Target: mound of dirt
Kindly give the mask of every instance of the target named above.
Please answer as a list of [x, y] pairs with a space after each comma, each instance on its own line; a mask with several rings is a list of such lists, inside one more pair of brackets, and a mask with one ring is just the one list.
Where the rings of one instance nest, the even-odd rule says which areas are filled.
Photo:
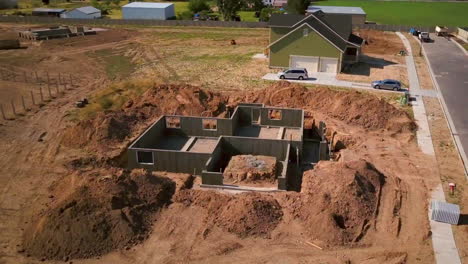
[[282, 204], [283, 208], [288, 208], [294, 216], [300, 219], [310, 236], [331, 245], [342, 245], [360, 241], [365, 235], [377, 213], [382, 187], [385, 181], [383, 175], [375, 169], [373, 165], [363, 160], [344, 162], [321, 161], [314, 169], [304, 173], [301, 194], [289, 194], [285, 195], [286, 206]]
[[268, 237], [282, 219], [283, 213], [281, 207], [276, 199], [270, 196], [257, 193], [245, 193], [233, 196], [211, 191], [189, 190], [185, 190], [175, 195], [174, 201], [181, 203], [187, 206], [198, 206], [207, 210], [207, 216], [206, 223], [214, 223], [219, 227], [226, 231], [237, 235], [241, 237], [253, 236]]
[[130, 174], [124, 173], [110, 177], [105, 177], [81, 186], [76, 191], [53, 204], [28, 227], [24, 234], [23, 248], [26, 254], [42, 259], [51, 259], [64, 260], [72, 258], [85, 258], [100, 255], [121, 248], [135, 244], [147, 237], [155, 212], [169, 202], [175, 190], [175, 183], [167, 178], [152, 175], [143, 171], [136, 170]]
[[249, 183], [261, 181], [264, 182], [274, 183], [276, 179], [276, 157], [265, 156], [241, 155], [237, 155], [232, 157], [227, 166], [223, 174], [225, 182], [230, 182], [235, 183], [244, 182]]
[[199, 88], [187, 85], [157, 85], [147, 90], [141, 97], [127, 102], [122, 110], [102, 112], [98, 114], [92, 119], [81, 121], [77, 124], [69, 127], [65, 130], [62, 140], [63, 145], [76, 148], [85, 148], [95, 152], [97, 157], [110, 158], [118, 156], [132, 138], [145, 129], [159, 117], [164, 114], [192, 115], [201, 116], [224, 116], [225, 112], [225, 99], [222, 95], [203, 90]]
[[228, 100], [232, 104], [243, 102], [263, 103], [267, 105], [300, 108], [312, 113], [316, 112], [345, 122], [352, 125], [357, 125], [370, 130], [375, 130], [384, 129], [394, 133], [414, 131], [416, 125], [410, 116], [404, 111], [396, 108], [387, 102], [372, 95], [350, 90], [342, 91], [334, 90], [327, 88], [308, 89], [302, 85], [285, 82], [279, 82], [264, 90], [249, 92], [239, 95], [234, 95]]
[[217, 224], [229, 232], [237, 234], [241, 237], [245, 237], [254, 235], [261, 236], [266, 236], [275, 228], [280, 221], [283, 215], [280, 205], [276, 200], [270, 197], [260, 195], [255, 193], [251, 193], [232, 200], [227, 204], [225, 206], [217, 218]]

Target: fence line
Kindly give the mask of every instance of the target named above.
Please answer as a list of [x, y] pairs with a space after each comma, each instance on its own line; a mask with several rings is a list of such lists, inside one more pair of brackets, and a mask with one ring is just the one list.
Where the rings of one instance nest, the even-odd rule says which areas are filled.
[[[268, 22], [221, 21], [203, 21], [181, 20], [158, 20], [114, 19], [66, 19], [54, 17], [49, 17], [27, 16], [22, 17], [16, 16], [0, 16], [0, 22], [28, 23], [51, 24], [79, 24], [97, 26], [124, 25], [162, 26], [181, 26], [204, 27], [220, 27], [243, 28], [268, 28]], [[430, 26], [400, 25], [363, 24], [359, 25], [352, 25], [356, 29], [371, 29], [383, 31], [409, 31], [410, 28], [415, 28], [421, 31], [434, 32], [436, 25]], [[449, 31], [455, 32], [456, 27], [449, 27]]]
[[70, 74], [57, 73], [55, 76], [47, 71], [41, 73], [41, 72], [34, 71], [30, 72], [22, 70], [12, 70], [4, 68], [0, 65], [0, 80], [5, 81], [27, 83], [42, 83], [50, 85], [56, 85], [57, 83], [61, 85], [64, 84], [73, 86], [74, 83], [73, 80], [74, 77]]
[[52, 17], [48, 17], [26, 16], [22, 17], [16, 16], [0, 16], [0, 22], [9, 22], [32, 23], [57, 24], [73, 24], [96, 25], [102, 26], [111, 25], [135, 25], [158, 26], [182, 26], [205, 27], [226, 27], [249, 28], [264, 28], [268, 27], [268, 22], [250, 22], [228, 21], [202, 21], [180, 20], [153, 20], [107, 19], [67, 19]]
[[73, 79], [75, 78], [70, 74], [66, 75], [62, 73], [52, 74], [48, 72], [32, 72], [22, 71], [16, 72], [12, 70], [4, 69], [0, 67], [0, 81], [16, 82], [30, 85], [34, 88], [29, 87], [26, 91], [20, 92], [19, 98], [16, 95], [13, 99], [0, 102], [0, 112], [2, 120], [14, 120], [18, 115], [23, 115], [32, 110], [35, 106], [40, 107], [58, 97], [66, 91], [72, 89], [75, 85]]

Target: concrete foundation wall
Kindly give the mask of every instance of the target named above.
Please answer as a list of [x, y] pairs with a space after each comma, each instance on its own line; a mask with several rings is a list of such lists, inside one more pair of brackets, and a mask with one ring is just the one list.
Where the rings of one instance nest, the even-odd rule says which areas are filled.
[[260, 155], [271, 156], [275, 157], [279, 160], [285, 160], [289, 143], [294, 148], [298, 147], [302, 152], [302, 146], [301, 142], [291, 142], [282, 140], [260, 139], [256, 138], [234, 137], [225, 137], [223, 143], [223, 147], [228, 155], [232, 156], [237, 155], [245, 154]]
[[[148, 149], [128, 149], [127, 153], [128, 155], [128, 168], [142, 168], [147, 169], [151, 171], [168, 171], [193, 174], [200, 175], [205, 168], [206, 163], [212, 154], [206, 153], [199, 153], [175, 151], [154, 150]], [[152, 152], [154, 164], [142, 164], [138, 163], [137, 158], [137, 152], [139, 151]]]
[[147, 131], [144, 132], [140, 138], [136, 140], [134, 144], [130, 147], [139, 148], [155, 148], [158, 142], [163, 139], [164, 133], [166, 128], [165, 119], [164, 117], [160, 117]]
[[218, 172], [213, 172], [203, 171], [202, 174], [202, 184], [213, 185], [223, 185], [223, 174]]
[[226, 159], [225, 154], [223, 151], [223, 140], [224, 139], [220, 138], [216, 146], [211, 155], [211, 157], [206, 164], [206, 170], [209, 171], [213, 172], [218, 172], [220, 168], [224, 167], [223, 166], [224, 160]]
[[[296, 127], [303, 127], [303, 110], [290, 109], [282, 108], [270, 107], [272, 108], [260, 108], [260, 124], [263, 125], [275, 126]], [[280, 120], [269, 119], [269, 110], [277, 110], [281, 111], [282, 115]]]
[[[221, 119], [205, 117], [198, 117], [176, 116], [167, 116], [170, 117], [176, 117], [180, 118], [180, 128], [169, 128], [167, 129], [169, 133], [179, 134], [181, 133], [188, 136], [216, 137], [224, 135], [228, 136], [233, 135], [233, 122], [229, 119]], [[202, 125], [202, 119], [217, 119], [217, 130], [204, 129]]]

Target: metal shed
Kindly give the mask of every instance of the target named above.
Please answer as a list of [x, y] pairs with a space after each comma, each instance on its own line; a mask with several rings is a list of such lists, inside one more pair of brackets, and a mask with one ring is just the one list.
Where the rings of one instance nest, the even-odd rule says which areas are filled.
[[434, 199], [431, 203], [431, 207], [432, 211], [431, 216], [431, 220], [446, 223], [457, 225], [459, 221], [460, 213], [460, 209], [458, 205], [439, 201], [434, 201]]
[[85, 6], [68, 11], [62, 14], [61, 15], [62, 18], [67, 18], [86, 19], [92, 19], [101, 18], [101, 10], [98, 9], [92, 6]]
[[56, 17], [60, 17], [60, 15], [66, 11], [65, 9], [61, 9], [43, 8], [35, 8], [34, 10], [33, 8], [32, 15], [35, 16], [47, 16]]
[[366, 20], [366, 14], [364, 10], [360, 7], [356, 7], [334, 6], [322, 6], [312, 5], [307, 8], [307, 13], [313, 13], [320, 10], [325, 13], [327, 14], [340, 15], [350, 15], [352, 18], [352, 24], [365, 24]]
[[123, 19], [145, 19], [164, 20], [171, 19], [175, 17], [174, 4], [170, 3], [165, 3], [143, 2], [132, 2], [122, 7], [122, 13]]

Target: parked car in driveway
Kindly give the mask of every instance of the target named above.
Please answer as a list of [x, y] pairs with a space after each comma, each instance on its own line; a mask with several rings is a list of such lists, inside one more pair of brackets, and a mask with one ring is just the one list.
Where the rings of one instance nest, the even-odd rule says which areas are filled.
[[278, 78], [283, 79], [296, 79], [301, 80], [308, 79], [308, 73], [306, 69], [304, 68], [291, 68], [287, 70], [282, 72], [279, 72], [278, 74]]
[[399, 81], [390, 79], [384, 79], [386, 80], [381, 80], [372, 82], [371, 85], [373, 88], [378, 89], [388, 89], [392, 90], [397, 91], [401, 90], [401, 84]]

